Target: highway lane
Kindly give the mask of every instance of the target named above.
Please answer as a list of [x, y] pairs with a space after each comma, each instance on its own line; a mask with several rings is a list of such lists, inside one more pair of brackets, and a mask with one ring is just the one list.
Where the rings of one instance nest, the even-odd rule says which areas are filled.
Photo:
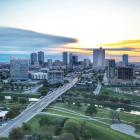
[[9, 132], [14, 128], [19, 127], [23, 126], [22, 125], [22, 123], [29, 121], [29, 120], [39, 113], [46, 107], [54, 101], [60, 96], [75, 85], [78, 80], [78, 78], [73, 79], [70, 83], [69, 83], [65, 85], [64, 85], [56, 90], [50, 93], [44, 97], [42, 98], [37, 102], [30, 106], [26, 109], [14, 119], [10, 121], [6, 124], [4, 126], [0, 127], [0, 137], [8, 137]]

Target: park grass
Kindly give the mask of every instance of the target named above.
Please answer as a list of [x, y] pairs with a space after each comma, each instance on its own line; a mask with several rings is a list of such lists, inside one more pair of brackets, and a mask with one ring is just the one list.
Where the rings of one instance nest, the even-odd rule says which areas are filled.
[[[99, 123], [95, 121], [86, 121], [86, 126], [89, 130], [94, 138], [97, 140], [136, 140], [136, 139], [132, 137], [121, 133], [113, 130], [111, 128], [106, 125]], [[48, 134], [52, 136], [54, 135], [54, 128], [53, 124], [52, 126], [41, 127], [41, 129], [39, 125], [39, 120], [43, 117], [49, 117], [45, 115], [38, 115], [36, 116], [31, 120], [27, 123], [31, 126], [32, 130], [32, 134]], [[77, 122], [82, 123], [85, 121], [81, 120], [75, 119]], [[51, 116], [51, 120], [52, 119], [57, 117]], [[58, 118], [61, 119], [60, 115]]]
[[[139, 125], [135, 125], [134, 122], [136, 121], [140, 121], [140, 116], [138, 115], [127, 113], [129, 112], [118, 111], [120, 120], [121, 122], [125, 122], [126, 123], [134, 126], [135, 128], [136, 126], [136, 133], [140, 134], [140, 127]], [[109, 119], [111, 119], [111, 113], [113, 110], [106, 108], [101, 108], [97, 107], [97, 114], [94, 115], [94, 117], [100, 117], [102, 118], [98, 120], [101, 120], [106, 123], [110, 124], [113, 122]], [[80, 108], [75, 107], [75, 105], [73, 105], [69, 106], [64, 103], [57, 103], [53, 106], [59, 107], [66, 108], [66, 109], [73, 110], [80, 113], [85, 115], [85, 112], [87, 105], [83, 104], [82, 105]], [[70, 115], [67, 113], [65, 114], [63, 111], [63, 113], [59, 111], [54, 110], [52, 111], [51, 112], [52, 113], [56, 113], [66, 115]], [[106, 119], [101, 119], [103, 118], [108, 118]], [[50, 112], [50, 108], [48, 111], [49, 112]], [[51, 107], [53, 107], [52, 105]]]
[[[121, 99], [121, 98], [125, 99], [132, 100], [140, 101], [140, 96], [139, 96], [132, 94], [128, 94], [118, 93], [113, 90], [114, 87], [109, 88], [105, 87], [102, 87], [101, 92], [101, 94], [105, 92], [109, 93], [107, 95], [111, 97], [116, 97]], [[128, 89], [129, 91], [129, 88]]]
[[88, 122], [87, 124], [88, 126], [91, 130], [93, 134], [93, 136], [99, 140], [134, 140], [136, 139], [132, 137], [118, 132], [113, 130], [109, 127], [104, 125], [100, 125], [100, 123], [94, 123], [96, 122], [92, 123], [94, 122]]
[[118, 93], [113, 90], [114, 89], [102, 87], [101, 91], [101, 95], [102, 94], [105, 92], [109, 93], [107, 95], [111, 97], [116, 97], [120, 99], [122, 98], [125, 99], [133, 99], [131, 97], [133, 96], [131, 95]]
[[[120, 119], [120, 120], [124, 120], [124, 121], [133, 123], [134, 121], [139, 120], [140, 120], [140, 116], [138, 115], [127, 113], [129, 112], [118, 111]], [[75, 105], [68, 106], [66, 103], [55, 103], [57, 104], [53, 104], [55, 105], [53, 106], [60, 107], [76, 111], [82, 114], [85, 114], [85, 109], [86, 111], [87, 105], [85, 104], [80, 104], [83, 105], [79, 108], [75, 107]], [[111, 117], [111, 111], [114, 111], [112, 110], [107, 108], [103, 108], [97, 107], [97, 114], [93, 115], [96, 117], [109, 118]]]

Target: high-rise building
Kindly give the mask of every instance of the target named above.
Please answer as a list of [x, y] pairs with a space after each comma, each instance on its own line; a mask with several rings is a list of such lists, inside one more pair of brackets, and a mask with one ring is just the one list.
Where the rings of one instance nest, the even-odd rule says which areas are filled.
[[31, 65], [36, 65], [37, 63], [37, 53], [31, 53], [30, 57], [30, 61]]
[[78, 56], [74, 54], [70, 53], [69, 56], [69, 63], [70, 65], [74, 65], [78, 64]]
[[47, 60], [48, 64], [48, 68], [51, 69], [52, 67], [52, 59], [49, 59]]
[[128, 54], [123, 54], [122, 58], [123, 56], [123, 66], [128, 66]]
[[88, 68], [90, 65], [90, 59], [84, 59], [83, 64], [84, 62], [84, 68]]
[[40, 51], [38, 53], [38, 62], [40, 65], [44, 64], [44, 52]]
[[99, 49], [93, 49], [93, 69], [97, 70], [101, 70], [99, 69], [104, 70], [105, 66], [105, 48], [104, 50], [101, 46]]
[[22, 80], [20, 81], [24, 80], [28, 80], [28, 75], [29, 65], [29, 61], [24, 59], [11, 59], [10, 62], [10, 70], [11, 80], [15, 80], [13, 81], [18, 80]]
[[72, 58], [73, 54], [71, 53], [69, 53], [69, 64], [72, 65]]
[[73, 55], [72, 58], [72, 63], [73, 65], [77, 65], [78, 63], [78, 56], [77, 55]]
[[68, 64], [68, 53], [67, 52], [63, 52], [63, 64], [66, 65]]
[[115, 78], [115, 65], [116, 67], [115, 60], [114, 59], [110, 59], [108, 60], [107, 71], [107, 76], [110, 80], [111, 79]]

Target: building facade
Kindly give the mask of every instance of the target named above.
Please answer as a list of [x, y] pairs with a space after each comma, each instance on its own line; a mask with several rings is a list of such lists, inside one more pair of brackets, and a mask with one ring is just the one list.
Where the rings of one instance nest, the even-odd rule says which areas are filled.
[[102, 47], [98, 49], [93, 49], [93, 69], [98, 70], [104, 70], [105, 68], [105, 49], [103, 49]]
[[37, 63], [37, 53], [31, 53], [30, 57], [30, 61], [31, 65], [36, 65]]
[[78, 56], [77, 55], [73, 55], [72, 58], [72, 65], [77, 65], [78, 63]]
[[128, 54], [125, 54], [121, 57], [123, 57], [123, 66], [128, 66]]
[[38, 63], [41, 65], [45, 64], [44, 63], [44, 52], [40, 51], [38, 53]]
[[88, 68], [90, 65], [90, 59], [84, 59], [83, 63], [84, 67], [84, 68]]
[[69, 64], [72, 65], [72, 58], [73, 54], [71, 53], [69, 53]]
[[107, 66], [107, 76], [110, 80], [111, 79], [115, 78], [115, 66], [116, 68], [115, 60], [113, 59], [109, 59], [107, 63], [108, 63]]
[[28, 75], [29, 65], [29, 61], [28, 60], [20, 59], [11, 59], [10, 62], [10, 70], [11, 80], [22, 80], [20, 81], [24, 80], [28, 80]]
[[47, 60], [48, 64], [48, 68], [51, 69], [53, 64], [52, 59], [49, 59]]
[[31, 73], [31, 79], [36, 80], [47, 80], [47, 73], [39, 72], [35, 72], [37, 73]]
[[63, 63], [64, 65], [68, 65], [68, 53], [67, 52], [63, 52]]
[[54, 70], [50, 70], [52, 71], [48, 71], [48, 83], [51, 84], [56, 84], [60, 83], [63, 84], [64, 82], [64, 72], [62, 71]]
[[117, 70], [117, 78], [119, 79], [126, 80], [130, 80], [134, 78], [134, 69], [131, 67], [118, 67]]

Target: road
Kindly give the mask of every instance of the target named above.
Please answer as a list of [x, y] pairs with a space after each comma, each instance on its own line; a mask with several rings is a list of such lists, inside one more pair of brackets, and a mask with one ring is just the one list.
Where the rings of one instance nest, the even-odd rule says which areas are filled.
[[96, 88], [93, 92], [95, 95], [98, 95], [100, 92], [102, 86], [101, 83], [98, 83], [97, 87]]
[[40, 84], [42, 85], [39, 85], [28, 90], [23, 92], [23, 94], [32, 94], [38, 92], [38, 89], [42, 87], [44, 85]]
[[104, 75], [103, 80], [104, 85], [108, 85], [108, 81], [107, 74], [105, 71]]
[[48, 94], [43, 98], [42, 98], [37, 102], [30, 106], [26, 109], [19, 115], [14, 119], [10, 121], [6, 124], [4, 126], [0, 127], [0, 137], [8, 137], [9, 132], [14, 128], [19, 127], [21, 127], [24, 122], [26, 123], [28, 121], [43, 110], [45, 108], [54, 101], [60, 96], [75, 85], [77, 83], [78, 79], [79, 78], [74, 78], [71, 82], [63, 86]]

